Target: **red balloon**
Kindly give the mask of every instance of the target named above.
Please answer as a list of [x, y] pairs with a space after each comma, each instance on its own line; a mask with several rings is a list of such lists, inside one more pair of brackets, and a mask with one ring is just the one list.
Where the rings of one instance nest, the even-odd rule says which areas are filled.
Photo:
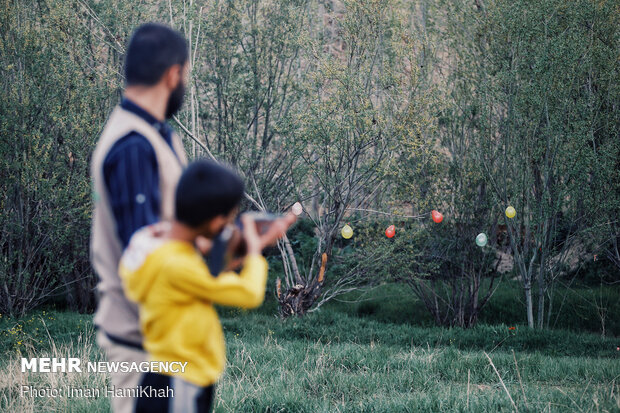
[[443, 215], [439, 212], [435, 210], [432, 210], [432, 218], [435, 223], [439, 223], [442, 222], [443, 218]]
[[385, 233], [386, 237], [390, 238], [394, 237], [395, 233], [395, 227], [394, 225], [391, 225], [386, 229]]

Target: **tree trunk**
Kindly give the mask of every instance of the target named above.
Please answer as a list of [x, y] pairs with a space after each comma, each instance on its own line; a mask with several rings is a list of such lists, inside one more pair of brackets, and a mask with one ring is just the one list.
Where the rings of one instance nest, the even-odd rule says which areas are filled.
[[537, 324], [539, 329], [544, 329], [544, 320], [545, 298], [545, 289], [542, 264], [541, 262], [541, 267], [539, 271], [539, 276], [537, 281], [538, 285], [538, 305]]
[[547, 313], [546, 328], [549, 329], [550, 324], [550, 320], [552, 312], [553, 302], [553, 287], [552, 285], [549, 291], [550, 291], [548, 308], [547, 309]]
[[285, 318], [294, 315], [301, 316], [306, 313], [319, 297], [324, 280], [327, 260], [327, 253], [322, 253], [321, 264], [318, 276], [315, 280], [307, 285], [297, 284], [291, 287], [283, 294], [280, 292], [280, 283], [277, 284], [278, 288], [277, 294], [279, 300], [281, 317]]
[[525, 292], [526, 306], [527, 314], [528, 325], [530, 328], [534, 328], [533, 307], [531, 289], [531, 284], [529, 281], [525, 286], [524, 288]]

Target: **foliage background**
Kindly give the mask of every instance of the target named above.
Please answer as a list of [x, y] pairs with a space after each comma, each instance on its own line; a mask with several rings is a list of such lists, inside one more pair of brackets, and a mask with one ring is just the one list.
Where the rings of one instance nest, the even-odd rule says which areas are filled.
[[[617, 334], [617, 315], [597, 291], [617, 290], [620, 274], [620, 213], [619, 11], [617, 1], [509, 1], [273, 0], [126, 2], [115, 1], [2, 0], [0, 15], [0, 63], [2, 95], [0, 106], [0, 313], [20, 314], [46, 303], [81, 311], [93, 310], [95, 278], [88, 261], [91, 196], [88, 162], [99, 132], [122, 90], [122, 58], [129, 35], [139, 22], [154, 20], [169, 24], [186, 34], [190, 47], [191, 78], [185, 107], [173, 124], [183, 131], [190, 156], [206, 156], [204, 148], [240, 169], [252, 197], [269, 210], [282, 211], [301, 198], [309, 219], [291, 234], [292, 254], [273, 250], [273, 268], [284, 277], [296, 266], [305, 285], [316, 286], [320, 256], [325, 251], [330, 255], [321, 297], [310, 305], [311, 311], [347, 292], [392, 282], [418, 296], [436, 324], [472, 326], [482, 314], [492, 279], [519, 279], [522, 290], [512, 289], [530, 326], [550, 327], [566, 306], [558, 305], [558, 291], [582, 281], [592, 290], [587, 302], [608, 322], [605, 334]], [[515, 268], [500, 277], [496, 257], [500, 253], [513, 257]], [[347, 243], [338, 236], [343, 223], [352, 222], [356, 236]], [[489, 234], [489, 246], [480, 251], [472, 241], [479, 231]], [[439, 227], [428, 220], [428, 211], [439, 208], [446, 218]], [[390, 242], [381, 235], [388, 224], [397, 225], [397, 238]], [[516, 220], [506, 221], [502, 212], [509, 202], [517, 208]]]

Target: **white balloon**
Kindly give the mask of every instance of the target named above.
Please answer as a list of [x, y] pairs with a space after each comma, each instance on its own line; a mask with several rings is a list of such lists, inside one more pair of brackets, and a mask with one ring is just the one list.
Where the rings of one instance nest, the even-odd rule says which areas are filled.
[[298, 202], [296, 202], [292, 207], [292, 211], [294, 215], [298, 216], [303, 212], [303, 208], [302, 205]]

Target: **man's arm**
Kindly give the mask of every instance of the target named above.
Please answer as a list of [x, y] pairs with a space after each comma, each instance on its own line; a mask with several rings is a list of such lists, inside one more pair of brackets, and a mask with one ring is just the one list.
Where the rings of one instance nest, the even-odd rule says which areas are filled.
[[145, 137], [135, 132], [131, 133], [118, 140], [109, 151], [103, 163], [103, 170], [104, 178], [116, 224], [117, 233], [124, 249], [132, 235], [136, 230], [159, 220], [161, 197], [159, 187], [158, 165], [154, 149]]

